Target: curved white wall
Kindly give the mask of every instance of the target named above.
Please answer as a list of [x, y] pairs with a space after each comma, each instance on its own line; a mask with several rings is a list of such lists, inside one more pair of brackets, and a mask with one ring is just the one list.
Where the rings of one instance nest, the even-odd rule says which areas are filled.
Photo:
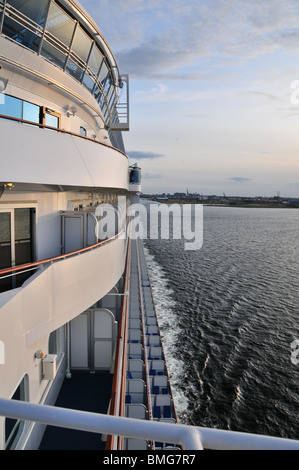
[[128, 189], [128, 160], [125, 155], [113, 148], [77, 137], [49, 130], [1, 119], [0, 123], [1, 133], [1, 150], [5, 163], [1, 169], [1, 181], [17, 183], [29, 183], [72, 186]]
[[0, 365], [0, 397], [10, 397], [14, 391], [15, 384], [27, 373], [32, 377], [38, 377], [34, 360], [34, 353], [39, 347], [40, 341], [52, 332], [71, 320], [87, 309], [110, 291], [119, 280], [124, 270], [126, 250], [126, 239], [118, 238], [104, 245], [87, 252], [59, 261], [55, 262], [40, 270], [34, 275], [20, 288], [0, 294], [0, 338], [3, 342], [5, 349], [5, 364]]

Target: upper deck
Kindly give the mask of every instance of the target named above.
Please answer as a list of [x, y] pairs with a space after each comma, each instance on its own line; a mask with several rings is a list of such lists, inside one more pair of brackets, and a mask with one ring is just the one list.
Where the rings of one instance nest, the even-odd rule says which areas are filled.
[[[80, 6], [72, 0], [55, 1], [51, 0], [0, 0], [0, 112], [2, 141], [6, 155], [10, 154], [13, 159], [6, 159], [5, 172], [2, 176], [2, 181], [12, 181], [16, 183], [61, 185], [66, 186], [128, 189], [128, 160], [125, 154], [122, 131], [129, 129], [128, 118], [128, 93], [128, 77], [120, 74], [116, 60], [109, 46], [98, 29]], [[125, 104], [119, 101], [119, 94], [125, 97]]]
[[[87, 98], [91, 107], [100, 108], [104, 124], [112, 130], [128, 130], [128, 122], [121, 122], [117, 106], [119, 95], [119, 89], [126, 85], [127, 81], [126, 77], [120, 75], [117, 63], [109, 46], [98, 29], [78, 4], [71, 0], [56, 1], [52, 0], [42, 0], [38, 2], [31, 0], [22, 1], [18, 0], [0, 0], [0, 35], [22, 46], [23, 54], [17, 58], [20, 68], [24, 70], [28, 66], [34, 72], [40, 72], [40, 67], [45, 68], [40, 62], [32, 63], [32, 55], [24, 54], [24, 50], [29, 50], [65, 73], [60, 83], [66, 88], [68, 83], [70, 89], [78, 89], [77, 85], [65, 77], [67, 75], [83, 86], [88, 91]], [[11, 63], [17, 57], [12, 57], [13, 52], [7, 51], [7, 44], [5, 54], [1, 54], [0, 59]], [[49, 78], [57, 79], [54, 67], [46, 68]], [[0, 77], [5, 84], [6, 77]], [[88, 95], [91, 95], [92, 99], [88, 99]]]

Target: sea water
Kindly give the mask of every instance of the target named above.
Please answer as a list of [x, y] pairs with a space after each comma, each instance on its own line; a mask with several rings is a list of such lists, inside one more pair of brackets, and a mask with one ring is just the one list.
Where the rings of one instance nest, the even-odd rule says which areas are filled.
[[299, 439], [299, 361], [292, 361], [292, 344], [299, 339], [299, 210], [293, 209], [240, 208], [236, 207], [204, 207], [203, 244], [201, 250], [185, 251], [183, 240], [144, 240], [147, 261], [168, 368], [178, 416], [181, 423]]

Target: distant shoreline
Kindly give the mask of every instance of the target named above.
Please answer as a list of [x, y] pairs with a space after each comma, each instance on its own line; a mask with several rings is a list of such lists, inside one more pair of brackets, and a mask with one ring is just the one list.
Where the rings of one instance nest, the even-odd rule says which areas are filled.
[[199, 204], [207, 206], [222, 207], [227, 207], [231, 208], [235, 207], [240, 208], [264, 208], [287, 209], [298, 209], [299, 205], [279, 204], [280, 203], [275, 204], [267, 203], [243, 203], [237, 202], [223, 203], [207, 201], [194, 201], [190, 200], [186, 201], [169, 199], [167, 200], [161, 200], [145, 198], [145, 199], [159, 203], [164, 204]]

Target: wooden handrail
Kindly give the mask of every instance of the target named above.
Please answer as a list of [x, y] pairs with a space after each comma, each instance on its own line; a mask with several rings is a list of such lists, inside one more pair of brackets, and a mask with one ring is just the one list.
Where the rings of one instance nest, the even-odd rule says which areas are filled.
[[[115, 363], [110, 406], [110, 415], [117, 416], [122, 416], [124, 411], [124, 407], [126, 387], [126, 358], [128, 319], [129, 298], [126, 294], [128, 291], [130, 283], [131, 244], [131, 241], [129, 237], [127, 252], [126, 266], [123, 290], [125, 291], [122, 300], [121, 315], [118, 332], [118, 337], [116, 346]], [[114, 443], [115, 435], [108, 435], [107, 437], [106, 450], [114, 450]], [[117, 400], [118, 390], [120, 390], [120, 401]]]
[[120, 236], [125, 230], [125, 225], [122, 230], [117, 234], [110, 238], [89, 246], [76, 250], [63, 254], [33, 262], [28, 263], [21, 265], [0, 270], [0, 277], [3, 275], [12, 273], [26, 269], [30, 269], [47, 263], [52, 262], [70, 257], [94, 249], [110, 242], [120, 237]]
[[123, 152], [117, 148], [107, 144], [103, 142], [98, 141], [89, 137], [59, 128], [54, 127], [39, 123], [9, 116], [1, 114], [0, 113], [0, 118], [10, 120], [16, 122], [22, 123], [35, 126], [41, 128], [51, 130], [60, 133], [77, 137], [106, 147], [117, 151], [127, 158], [128, 160], [128, 156]]

